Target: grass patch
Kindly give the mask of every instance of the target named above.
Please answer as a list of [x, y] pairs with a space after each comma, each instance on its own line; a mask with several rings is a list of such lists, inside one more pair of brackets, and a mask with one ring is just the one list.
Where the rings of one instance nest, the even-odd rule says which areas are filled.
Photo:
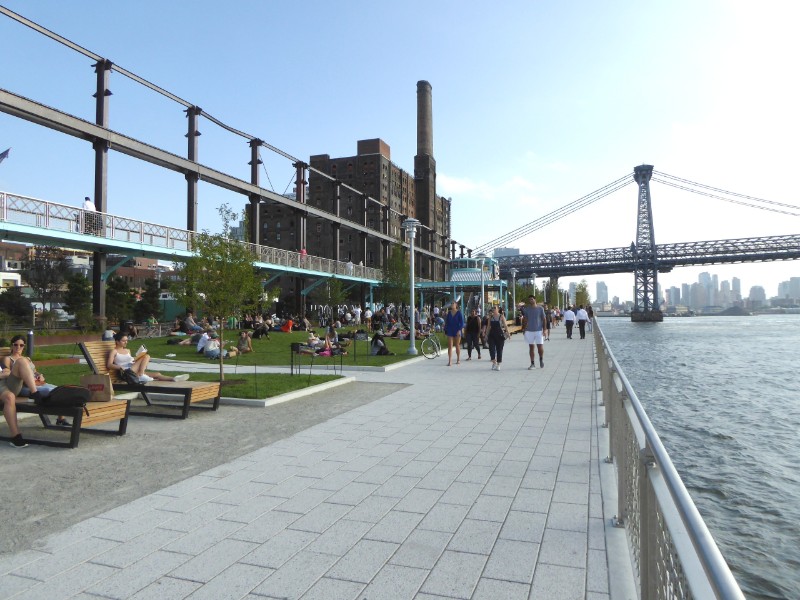
[[[295, 342], [305, 342], [309, 335], [304, 332], [272, 332], [269, 340], [262, 338], [253, 340], [254, 352], [226, 360], [226, 368], [234, 365], [243, 366], [288, 366], [290, 362], [290, 345]], [[409, 341], [386, 337], [385, 342], [390, 352], [394, 352], [395, 356], [369, 356], [370, 341], [353, 341], [347, 349], [349, 355], [342, 357], [342, 365], [374, 366], [385, 366], [406, 360], [413, 357], [407, 353], [410, 345]], [[166, 354], [174, 354], [173, 360], [197, 362], [208, 364], [213, 362], [197, 354], [193, 345], [184, 346], [167, 344], [167, 340], [176, 338], [163, 337], [147, 339], [134, 339], [128, 344], [133, 353], [143, 343], [153, 358], [166, 358]], [[38, 348], [33, 361], [59, 357], [82, 356], [77, 344], [65, 344]], [[339, 363], [339, 357], [315, 357], [315, 364]], [[225, 333], [226, 348], [234, 343], [238, 332]], [[442, 334], [438, 334], [444, 348], [446, 348], [446, 338]], [[421, 340], [416, 340], [416, 347], [421, 357], [420, 347]], [[318, 330], [318, 334], [324, 338], [324, 330]], [[303, 364], [308, 363], [308, 357], [302, 357]]]
[[[313, 375], [309, 378], [307, 374], [296, 375], [263, 373], [259, 374], [245, 374], [240, 372], [234, 375], [226, 374], [231, 380], [232, 384], [223, 386], [222, 395], [226, 397], [245, 398], [256, 398], [260, 399], [272, 397], [338, 379], [339, 375]], [[77, 364], [47, 367], [44, 371], [47, 382], [56, 385], [71, 385], [78, 384], [81, 376], [90, 372], [86, 365]], [[191, 381], [219, 381], [218, 373], [191, 373]], [[179, 373], [163, 370], [159, 372], [167, 375], [174, 375]]]

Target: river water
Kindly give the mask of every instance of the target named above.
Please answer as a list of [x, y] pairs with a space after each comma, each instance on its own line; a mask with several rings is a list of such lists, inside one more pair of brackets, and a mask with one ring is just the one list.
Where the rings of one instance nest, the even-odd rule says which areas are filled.
[[631, 323], [627, 318], [600, 318], [600, 325], [613, 352], [637, 394], [704, 519], [746, 596], [753, 599], [800, 599], [800, 472], [796, 464], [800, 458], [800, 379], [797, 362], [800, 357], [800, 315], [669, 318], [658, 324]]

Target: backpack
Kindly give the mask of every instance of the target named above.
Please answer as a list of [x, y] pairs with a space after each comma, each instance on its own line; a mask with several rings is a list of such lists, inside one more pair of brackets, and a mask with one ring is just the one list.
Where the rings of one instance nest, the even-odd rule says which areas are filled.
[[41, 398], [40, 403], [49, 406], [57, 405], [65, 407], [82, 407], [88, 416], [88, 412], [86, 405], [91, 396], [90, 390], [86, 387], [74, 385], [62, 385], [54, 388], [48, 396]]
[[133, 385], [140, 385], [139, 376], [131, 369], [126, 369], [121, 372], [120, 376], [126, 384]]

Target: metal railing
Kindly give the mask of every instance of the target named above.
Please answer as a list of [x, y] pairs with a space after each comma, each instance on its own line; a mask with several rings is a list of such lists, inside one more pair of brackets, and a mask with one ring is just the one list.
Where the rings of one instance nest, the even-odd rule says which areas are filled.
[[[161, 249], [190, 252], [195, 232], [104, 213], [100, 213], [73, 206], [60, 204], [0, 191], [0, 221], [77, 234], [90, 235], [123, 242], [148, 245]], [[247, 243], [255, 260], [291, 270], [305, 270], [373, 280], [382, 280], [382, 272], [378, 269], [277, 248]]]
[[605, 424], [609, 430], [609, 460], [615, 462], [618, 488], [616, 526], [625, 527], [635, 575], [638, 577], [639, 597], [643, 599], [707, 599], [744, 600], [744, 596], [687, 490], [651, 422], [610, 348], [596, 320], [593, 327], [605, 414]]

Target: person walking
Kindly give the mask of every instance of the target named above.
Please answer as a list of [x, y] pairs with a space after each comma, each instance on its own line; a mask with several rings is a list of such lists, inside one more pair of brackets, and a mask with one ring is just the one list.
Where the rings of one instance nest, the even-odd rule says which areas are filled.
[[454, 345], [456, 351], [457, 365], [460, 364], [460, 345], [462, 332], [465, 326], [465, 322], [464, 317], [458, 307], [458, 303], [454, 301], [451, 305], [450, 310], [446, 313], [444, 326], [444, 330], [448, 340], [448, 366], [451, 366], [452, 353]]
[[543, 337], [544, 341], [550, 341], [550, 333], [552, 325], [552, 316], [547, 304], [544, 302], [543, 306], [545, 317], [543, 333]]
[[593, 315], [594, 317], [592, 305], [591, 307], [590, 303], [588, 306], [587, 304], [586, 310], [588, 317], [588, 331], [590, 334], [593, 330]]
[[481, 360], [481, 346], [480, 342], [481, 324], [481, 319], [477, 313], [477, 309], [472, 309], [469, 317], [467, 318], [465, 332], [468, 356], [466, 360], [471, 360], [472, 351], [474, 346], [477, 352], [477, 358]]
[[583, 307], [583, 305], [579, 305], [576, 315], [579, 327], [580, 339], [585, 339], [586, 327], [588, 320], [588, 315], [587, 311]]
[[575, 314], [570, 306], [568, 306], [563, 313], [563, 317], [566, 329], [567, 339], [572, 339], [572, 332], [574, 324], [575, 318]]
[[544, 368], [543, 358], [544, 354], [543, 335], [545, 324], [545, 310], [540, 306], [538, 306], [534, 295], [530, 295], [528, 299], [528, 303], [523, 309], [523, 334], [525, 339], [529, 346], [530, 365], [527, 370], [532, 370], [535, 366], [535, 356], [536, 350], [538, 347], [539, 363], [541, 368]]
[[505, 340], [510, 337], [505, 318], [500, 312], [496, 305], [490, 309], [488, 320], [488, 339], [489, 349], [492, 366], [492, 370], [499, 371], [502, 360]]

